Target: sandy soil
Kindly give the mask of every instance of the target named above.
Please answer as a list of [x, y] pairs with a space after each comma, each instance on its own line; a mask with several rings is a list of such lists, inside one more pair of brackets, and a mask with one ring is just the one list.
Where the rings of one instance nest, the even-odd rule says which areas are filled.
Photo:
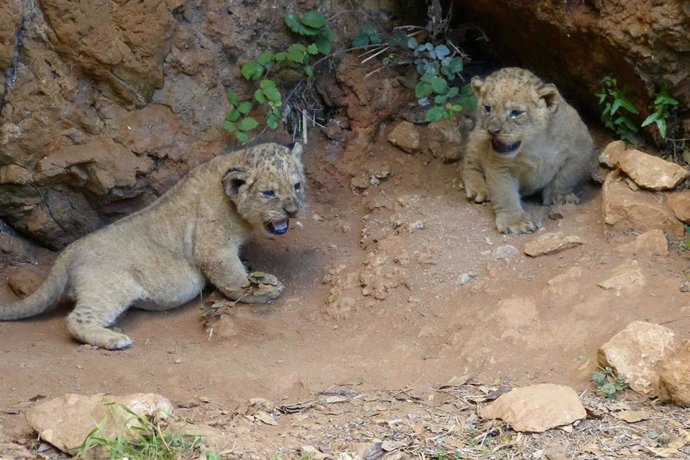
[[[470, 375], [477, 382], [506, 382], [516, 385], [544, 382], [565, 383], [579, 390], [588, 388], [597, 347], [634, 319], [666, 324], [684, 338], [690, 335], [690, 294], [678, 291], [690, 258], [673, 244], [670, 257], [623, 256], [615, 247], [633, 240], [635, 235], [609, 234], [603, 223], [600, 192], [595, 184], [587, 187], [583, 204], [560, 220], [548, 219], [545, 208], [530, 203], [530, 211], [543, 215], [546, 231], [560, 231], [585, 238], [584, 245], [554, 255], [531, 258], [522, 253], [524, 245], [539, 235], [503, 236], [496, 232], [489, 206], [467, 203], [459, 186], [458, 163], [445, 164], [427, 155], [408, 155], [389, 145], [380, 134], [376, 143], [354, 142], [346, 149], [315, 138], [307, 145], [305, 157], [309, 181], [308, 207], [286, 236], [273, 238], [258, 235], [244, 251], [254, 269], [274, 273], [287, 285], [283, 298], [267, 306], [237, 305], [211, 335], [203, 329], [200, 316], [203, 303], [219, 297], [210, 290], [199, 300], [167, 313], [128, 311], [116, 325], [136, 340], [132, 348], [114, 353], [74, 343], [64, 325], [65, 308], [31, 320], [0, 323], [0, 424], [7, 438], [22, 438], [28, 431], [21, 412], [38, 397], [53, 397], [68, 393], [108, 393], [157, 392], [182, 405], [191, 400], [213, 401], [214, 407], [231, 414], [251, 397], [283, 402], [306, 400], [326, 389], [345, 386], [361, 393], [402, 389], [427, 392], [455, 377]], [[597, 285], [630, 259], [638, 261], [647, 285], [638, 290], [606, 291]], [[283, 426], [282, 435], [274, 429], [254, 441], [274, 448], [291, 428]], [[351, 189], [351, 177], [368, 179], [378, 176], [367, 189]], [[496, 249], [508, 244], [519, 251], [506, 259], [496, 259]], [[5, 288], [0, 301], [13, 297]], [[370, 440], [353, 438], [352, 445]]]

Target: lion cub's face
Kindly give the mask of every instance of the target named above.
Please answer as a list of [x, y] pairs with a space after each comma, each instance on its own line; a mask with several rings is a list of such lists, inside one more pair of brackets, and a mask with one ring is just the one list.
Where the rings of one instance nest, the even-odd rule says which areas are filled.
[[289, 228], [289, 219], [296, 216], [303, 206], [305, 182], [303, 167], [300, 159], [302, 148], [300, 144], [296, 144], [292, 149], [276, 144], [262, 144], [245, 150], [244, 165], [229, 170], [223, 179], [226, 193], [234, 203], [240, 216], [254, 227], [261, 227], [270, 233], [279, 235], [287, 232]]
[[484, 135], [495, 153], [508, 156], [519, 153], [521, 146], [536, 134], [544, 131], [550, 117], [558, 108], [560, 96], [555, 86], [551, 84], [546, 84], [528, 70], [517, 68], [505, 68], [491, 74], [484, 81], [477, 77], [473, 78], [471, 84], [478, 100], [477, 109], [479, 134]]

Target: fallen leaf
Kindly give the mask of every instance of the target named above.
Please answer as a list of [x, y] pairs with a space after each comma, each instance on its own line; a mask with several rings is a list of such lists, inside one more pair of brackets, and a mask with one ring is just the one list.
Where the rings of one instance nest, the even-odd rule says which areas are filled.
[[613, 416], [628, 423], [635, 423], [641, 421], [646, 420], [650, 418], [650, 414], [643, 410], [622, 410], [624, 411], [616, 412], [612, 413]]

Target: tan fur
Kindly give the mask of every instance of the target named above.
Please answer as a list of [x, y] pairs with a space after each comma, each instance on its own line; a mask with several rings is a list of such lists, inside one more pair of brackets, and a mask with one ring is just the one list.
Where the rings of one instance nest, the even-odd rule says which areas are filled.
[[528, 70], [517, 68], [503, 68], [482, 80], [476, 77], [471, 82], [478, 100], [477, 108], [478, 116], [477, 125], [469, 135], [462, 175], [467, 197], [477, 202], [492, 201], [496, 216], [496, 227], [502, 233], [525, 233], [534, 231], [542, 225], [523, 210], [520, 197], [541, 192], [544, 205], [571, 203], [579, 203], [575, 187], [589, 176], [595, 154], [594, 145], [586, 126], [577, 113], [561, 96], [554, 84], [546, 84]]
[[304, 203], [304, 175], [300, 159], [301, 147], [298, 143], [292, 150], [276, 144], [263, 144], [219, 156], [197, 167], [159, 199], [142, 210], [72, 243], [59, 255], [46, 280], [36, 292], [16, 304], [0, 306], [0, 320], [20, 319], [39, 314], [56, 303], [61, 293], [67, 292], [77, 303], [67, 320], [68, 329], [77, 340], [107, 349], [122, 349], [133, 343], [130, 337], [106, 328], [129, 306], [152, 310], [164, 310], [174, 308], [198, 296], [206, 283], [210, 282], [229, 298], [249, 303], [262, 303], [278, 297], [284, 288], [280, 282], [269, 288], [250, 283], [246, 269], [239, 258], [238, 251], [253, 227], [273, 232], [286, 230], [290, 217], [294, 217]]

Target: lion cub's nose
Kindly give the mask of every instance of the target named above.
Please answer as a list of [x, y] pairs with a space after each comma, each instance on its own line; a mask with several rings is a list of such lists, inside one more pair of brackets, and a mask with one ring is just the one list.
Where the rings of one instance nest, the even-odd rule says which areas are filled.
[[292, 218], [296, 216], [299, 210], [298, 204], [295, 202], [291, 200], [283, 205], [283, 209], [286, 214], [290, 217]]

